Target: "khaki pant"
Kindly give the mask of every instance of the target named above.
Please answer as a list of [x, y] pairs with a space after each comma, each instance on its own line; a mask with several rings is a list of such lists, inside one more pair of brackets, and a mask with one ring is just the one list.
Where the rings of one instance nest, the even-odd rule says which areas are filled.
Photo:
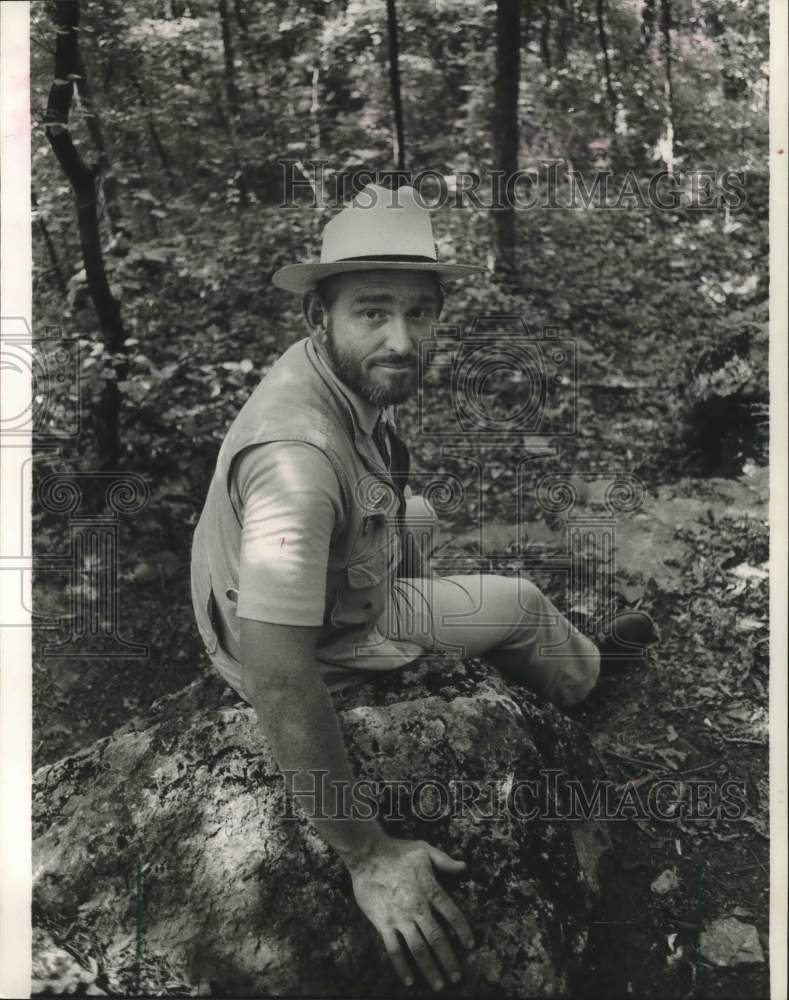
[[[447, 652], [460, 657], [482, 658], [516, 681], [563, 708], [579, 703], [593, 689], [599, 674], [600, 653], [590, 640], [578, 632], [535, 585], [523, 577], [486, 574], [465, 574], [396, 580], [391, 601], [378, 622], [371, 644], [354, 647], [347, 657], [335, 658], [325, 678], [333, 690], [357, 679], [347, 671], [361, 670], [366, 680], [370, 670], [390, 669], [427, 652]], [[436, 545], [437, 519], [424, 499], [415, 495], [407, 501], [406, 528], [421, 552]]]
[[[391, 600], [363, 645], [356, 643], [339, 650], [333, 648], [330, 660], [317, 653], [322, 676], [331, 691], [370, 679], [376, 673], [401, 667], [427, 652], [446, 652], [459, 657], [482, 658], [509, 677], [563, 708], [580, 702], [593, 689], [599, 674], [600, 653], [589, 639], [580, 634], [533, 583], [522, 577], [487, 574], [466, 574], [396, 579]], [[437, 517], [424, 499], [415, 495], [407, 501], [406, 529], [416, 547], [425, 554], [436, 545]], [[241, 665], [220, 646], [211, 659], [224, 678], [240, 693]]]

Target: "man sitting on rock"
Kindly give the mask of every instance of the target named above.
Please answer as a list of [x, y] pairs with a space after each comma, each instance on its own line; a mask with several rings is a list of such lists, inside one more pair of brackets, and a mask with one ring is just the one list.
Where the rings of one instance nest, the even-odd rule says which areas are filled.
[[430, 216], [407, 186], [394, 191], [371, 185], [325, 226], [320, 263], [284, 266], [273, 277], [276, 286], [301, 295], [309, 336], [295, 343], [278, 359], [240, 411], [223, 442], [192, 548], [192, 593], [197, 623], [211, 660], [229, 683], [252, 704], [281, 769], [294, 774], [293, 793], [309, 794], [311, 822], [348, 866], [358, 904], [376, 928], [403, 982], [414, 981], [405, 948], [435, 989], [460, 977], [459, 965], [442, 919], [468, 948], [473, 935], [464, 916], [436, 878], [436, 871], [460, 872], [465, 865], [424, 842], [390, 838], [376, 821], [351, 814], [353, 775], [330, 694], [333, 690], [407, 664], [425, 652], [450, 649], [462, 656], [484, 658], [511, 678], [564, 708], [580, 702], [597, 683], [601, 656], [592, 641], [575, 630], [536, 586], [522, 578], [493, 575], [434, 576], [425, 571], [408, 522], [431, 517], [421, 497], [406, 498], [407, 450], [394, 431], [391, 408], [416, 392], [421, 343], [430, 337], [443, 307], [444, 283], [483, 270], [476, 266], [443, 264], [437, 261]]

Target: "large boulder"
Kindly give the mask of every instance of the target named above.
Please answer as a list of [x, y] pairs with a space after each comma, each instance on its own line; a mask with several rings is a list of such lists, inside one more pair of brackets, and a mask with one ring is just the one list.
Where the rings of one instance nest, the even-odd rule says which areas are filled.
[[[129, 726], [75, 754], [38, 770], [34, 787], [35, 920], [38, 927], [34, 992], [69, 992], [81, 976], [73, 970], [59, 983], [53, 947], [78, 957], [94, 992], [134, 994], [140, 992], [389, 995], [403, 993], [371, 925], [356, 907], [345, 868], [299, 813], [290, 808], [279, 771], [255, 724], [255, 712], [208, 678], [155, 705], [150, 725], [141, 731]], [[467, 954], [464, 979], [451, 995], [512, 997], [567, 995], [582, 972], [588, 927], [598, 892], [599, 861], [609, 842], [601, 823], [521, 818], [538, 801], [544, 814], [556, 794], [556, 772], [589, 783], [600, 777], [599, 765], [584, 734], [568, 719], [477, 661], [453, 661], [435, 657], [335, 696], [351, 758], [360, 777], [371, 779], [393, 835], [420, 837], [468, 862], [467, 873], [448, 887], [476, 930], [476, 947]], [[523, 779], [536, 780], [525, 797], [517, 792]]]

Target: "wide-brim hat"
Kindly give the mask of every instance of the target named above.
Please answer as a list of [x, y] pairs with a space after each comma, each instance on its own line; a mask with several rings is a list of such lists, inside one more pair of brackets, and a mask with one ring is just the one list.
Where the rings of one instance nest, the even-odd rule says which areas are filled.
[[435, 272], [441, 280], [451, 280], [486, 271], [485, 267], [478, 265], [441, 263], [438, 259], [429, 210], [418, 202], [413, 187], [405, 186], [394, 190], [370, 184], [361, 191], [351, 203], [325, 225], [323, 232], [320, 262], [287, 265], [274, 273], [272, 280], [275, 286], [293, 292], [301, 293], [315, 287], [321, 279], [341, 273], [387, 269]]

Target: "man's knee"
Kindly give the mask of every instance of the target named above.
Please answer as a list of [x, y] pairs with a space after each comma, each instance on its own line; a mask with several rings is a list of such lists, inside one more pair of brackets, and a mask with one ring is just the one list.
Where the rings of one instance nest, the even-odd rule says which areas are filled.
[[519, 612], [527, 612], [526, 624], [534, 626], [547, 624], [544, 620], [546, 615], [547, 599], [540, 589], [531, 581], [521, 576], [512, 579], [517, 580], [517, 598]]

